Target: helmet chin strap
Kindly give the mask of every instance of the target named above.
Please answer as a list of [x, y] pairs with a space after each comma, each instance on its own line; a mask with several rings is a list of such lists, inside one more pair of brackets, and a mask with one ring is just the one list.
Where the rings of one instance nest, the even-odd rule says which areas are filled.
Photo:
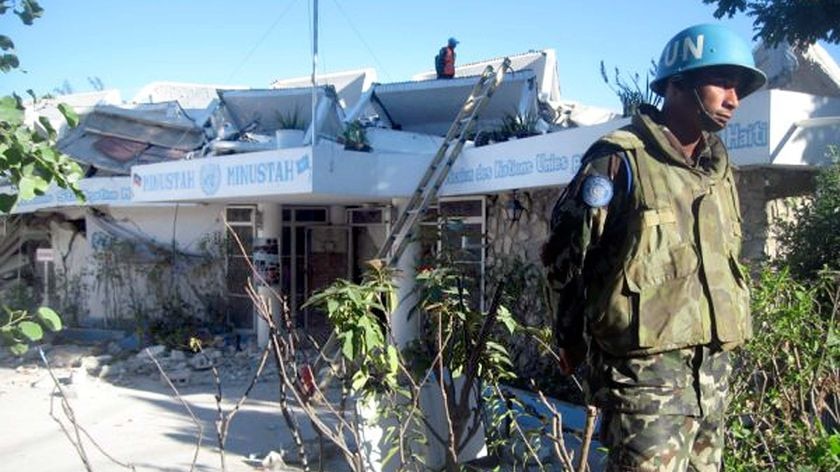
[[721, 130], [725, 127], [725, 124], [718, 121], [714, 117], [707, 109], [703, 103], [699, 95], [696, 87], [692, 86], [692, 93], [700, 115], [701, 127], [704, 131], [711, 132], [717, 132]]

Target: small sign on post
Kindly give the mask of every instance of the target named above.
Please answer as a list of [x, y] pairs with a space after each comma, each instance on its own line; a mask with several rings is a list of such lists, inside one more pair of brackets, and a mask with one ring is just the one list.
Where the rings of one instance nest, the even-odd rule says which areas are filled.
[[54, 252], [52, 248], [36, 248], [36, 262], [54, 262]]
[[49, 263], [54, 262], [54, 250], [51, 248], [36, 248], [36, 262], [43, 262], [44, 274], [44, 305], [48, 307], [50, 303], [49, 296]]

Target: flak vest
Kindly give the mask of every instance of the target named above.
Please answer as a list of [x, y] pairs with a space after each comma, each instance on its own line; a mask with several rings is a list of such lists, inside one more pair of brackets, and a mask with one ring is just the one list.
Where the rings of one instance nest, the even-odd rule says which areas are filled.
[[445, 47], [444, 63], [443, 74], [448, 77], [454, 77], [455, 73], [455, 58], [456, 54], [453, 48], [449, 47]]
[[[621, 251], [609, 274], [588, 281], [586, 318], [589, 334], [602, 349], [619, 356], [647, 355], [697, 345], [716, 343], [723, 349], [732, 349], [752, 336], [747, 277], [738, 263], [741, 241], [741, 221], [738, 199], [731, 168], [726, 158], [711, 173], [672, 164], [649, 154], [640, 138], [628, 130], [617, 130], [602, 139], [626, 150], [634, 181]], [[725, 151], [719, 142], [712, 142], [712, 150], [725, 158]]]

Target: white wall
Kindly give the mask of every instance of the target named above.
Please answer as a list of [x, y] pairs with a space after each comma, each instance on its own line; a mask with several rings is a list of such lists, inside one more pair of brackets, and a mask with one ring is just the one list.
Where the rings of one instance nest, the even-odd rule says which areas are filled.
[[[180, 252], [201, 252], [201, 241], [217, 232], [224, 234], [223, 205], [180, 205], [176, 206], [136, 208], [111, 208], [107, 210], [122, 226], [132, 229], [165, 246], [171, 245], [174, 237]], [[87, 233], [86, 242], [82, 247], [73, 248], [74, 271], [85, 270], [87, 274], [89, 319], [101, 321], [119, 315], [125, 316], [129, 311], [126, 306], [133, 299], [142, 299], [147, 308], [159, 302], [146, 296], [151, 291], [148, 280], [142, 272], [149, 265], [137, 264], [142, 273], [134, 275], [131, 280], [131, 287], [121, 287], [115, 283], [113, 278], [106, 275], [108, 270], [114, 272], [115, 266], [103, 268], [96, 258], [100, 243], [107, 234], [94, 218], [88, 216], [86, 224]], [[185, 271], [175, 271], [174, 278], [190, 276], [190, 272]], [[218, 261], [220, 268], [224, 263], [223, 259]], [[187, 289], [181, 293], [190, 293]]]
[[504, 142], [492, 145], [465, 149], [453, 166], [441, 191], [441, 195], [448, 196], [489, 193], [516, 189], [523, 189], [562, 185], [569, 182], [579, 167], [581, 157], [593, 142], [603, 135], [629, 123], [629, 119], [622, 119], [598, 125], [568, 129], [563, 131]]
[[310, 146], [267, 151], [219, 156], [142, 165], [132, 167], [132, 202], [193, 201], [222, 201], [247, 195], [261, 197], [283, 194], [308, 193], [312, 191], [311, 152]]
[[[831, 144], [840, 145], [840, 98], [832, 97], [820, 97], [797, 92], [774, 90], [771, 94], [770, 122], [771, 126], [771, 156], [782, 143], [788, 133], [792, 132], [789, 138], [779, 150], [772, 164], [810, 165], [824, 165], [828, 162], [825, 156], [827, 146]], [[823, 118], [826, 117], [835, 117], [839, 120], [830, 126], [798, 127], [794, 126], [798, 121], [813, 118]]]
[[136, 225], [143, 233], [164, 244], [171, 244], [173, 236], [182, 250], [195, 250], [200, 238], [211, 232], [223, 230], [223, 205], [199, 205], [183, 204], [162, 207], [128, 208], [112, 208], [108, 211], [114, 218], [132, 226]]
[[[465, 148], [454, 164], [440, 192], [442, 196], [467, 195], [568, 184], [578, 167], [581, 156], [598, 137], [629, 122], [625, 119], [599, 125], [579, 128], [486, 146]], [[379, 152], [369, 153], [346, 151], [335, 145], [323, 144], [316, 149], [313, 174], [313, 189], [314, 193], [384, 198], [406, 197], [411, 195], [431, 161], [434, 151], [418, 154]]]
[[770, 91], [759, 91], [742, 101], [733, 118], [726, 128], [718, 134], [726, 145], [733, 163], [739, 166], [754, 164], [769, 164], [769, 153], [772, 133], [770, 129]]
[[840, 98], [816, 96], [797, 92], [778, 90], [763, 90], [752, 95], [743, 101], [731, 123], [720, 134], [726, 144], [734, 163], [739, 166], [752, 165], [823, 165], [827, 162], [825, 158], [826, 146], [830, 144], [840, 144], [840, 122], [829, 126], [813, 127], [802, 127], [802, 120], [829, 117], [840, 117]]

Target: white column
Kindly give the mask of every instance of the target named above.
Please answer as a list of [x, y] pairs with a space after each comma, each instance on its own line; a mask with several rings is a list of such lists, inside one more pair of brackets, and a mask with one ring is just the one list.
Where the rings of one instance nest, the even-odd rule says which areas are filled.
[[[419, 336], [422, 317], [417, 313], [409, 320], [408, 315], [418, 301], [415, 291], [417, 272], [416, 268], [417, 258], [420, 253], [420, 242], [410, 242], [396, 265], [398, 272], [395, 282], [398, 287], [397, 293], [400, 304], [392, 315], [391, 323], [393, 335], [398, 346], [402, 348]], [[438, 384], [433, 380], [420, 389], [420, 406], [424, 415], [428, 420], [428, 426], [441, 437], [447, 437], [448, 429], [444, 399]], [[446, 446], [433, 439], [433, 435], [428, 434], [429, 441], [424, 445], [415, 445], [416, 450], [423, 451], [426, 466], [432, 469], [441, 468], [445, 465]], [[459, 462], [465, 462], [474, 458], [486, 456], [487, 452], [484, 438], [485, 428], [481, 426], [473, 437], [469, 439], [458, 457]], [[402, 199], [392, 201], [399, 213], [404, 210], [407, 200]], [[462, 378], [454, 381], [456, 394], [465, 388]], [[477, 408], [475, 403], [472, 399], [468, 408]], [[476, 389], [475, 384], [471, 388]]]
[[[258, 207], [261, 217], [262, 223], [258, 226], [257, 233], [257, 237], [262, 239], [273, 238], [278, 242], [278, 264], [282, 261], [280, 257], [280, 242], [282, 226], [281, 205], [274, 203], [261, 203]], [[268, 286], [255, 280], [257, 284], [257, 293], [269, 309], [272, 317], [276, 323], [280, 323], [280, 301], [273, 295], [280, 292], [279, 278], [277, 284], [272, 286]], [[257, 343], [260, 348], [265, 347], [269, 341], [269, 328], [267, 322], [258, 316], [256, 322]]]
[[[392, 314], [391, 321], [392, 333], [399, 348], [404, 348], [406, 344], [417, 338], [419, 331], [419, 316], [409, 317], [409, 315], [418, 298], [413, 294], [416, 282], [416, 259], [420, 252], [420, 246], [418, 242], [410, 242], [396, 265], [397, 273], [394, 281], [397, 286], [397, 297], [399, 304]], [[394, 199], [393, 203], [399, 215], [404, 210], [408, 199]]]
[[[395, 280], [399, 304], [391, 316], [391, 328], [396, 343], [401, 349], [420, 335], [421, 317], [417, 314], [409, 319], [409, 314], [418, 301], [415, 292], [417, 270], [416, 269], [417, 258], [420, 253], [420, 242], [410, 242], [395, 266], [398, 271]], [[442, 437], [446, 437], [448, 432], [442, 395], [438, 385], [433, 382], [423, 386], [420, 395], [420, 406], [424, 415], [429, 421], [429, 427], [435, 431]], [[393, 425], [393, 418], [382, 417], [372, 424], [365, 425], [364, 432], [367, 447], [372, 447], [374, 452], [370, 457], [373, 461], [372, 472], [391, 472], [395, 471], [394, 460], [384, 465], [380, 462], [383, 452], [375, 447], [382, 447], [381, 436], [386, 427]], [[414, 444], [414, 450], [423, 455], [426, 466], [432, 469], [443, 467], [445, 460], [445, 446], [433, 439], [430, 433], [426, 445]], [[484, 429], [482, 426], [458, 457], [461, 462], [486, 455], [486, 446], [484, 440]], [[405, 210], [407, 199], [394, 199], [393, 203], [399, 213]], [[456, 382], [456, 393], [464, 387], [463, 382]], [[476, 408], [471, 402], [470, 408]]]
[[[419, 244], [415, 242], [410, 242], [396, 265], [397, 273], [393, 281], [397, 288], [397, 295], [398, 305], [391, 315], [390, 323], [392, 335], [397, 346], [402, 349], [419, 335], [419, 316], [409, 317], [412, 307], [416, 304], [417, 298], [413, 292], [416, 280], [416, 258], [419, 253]], [[371, 413], [379, 407], [375, 400], [371, 403], [358, 402], [357, 407], [363, 419], [360, 430], [362, 443], [360, 447], [368, 462], [366, 472], [396, 472], [396, 461], [394, 457], [386, 463], [381, 462], [388, 452], [389, 445], [384, 443], [383, 439], [387, 428], [396, 426], [398, 421], [392, 416], [378, 415]], [[393, 203], [398, 213], [404, 211], [407, 199], [394, 199]], [[416, 450], [421, 450], [424, 445], [414, 444]]]

